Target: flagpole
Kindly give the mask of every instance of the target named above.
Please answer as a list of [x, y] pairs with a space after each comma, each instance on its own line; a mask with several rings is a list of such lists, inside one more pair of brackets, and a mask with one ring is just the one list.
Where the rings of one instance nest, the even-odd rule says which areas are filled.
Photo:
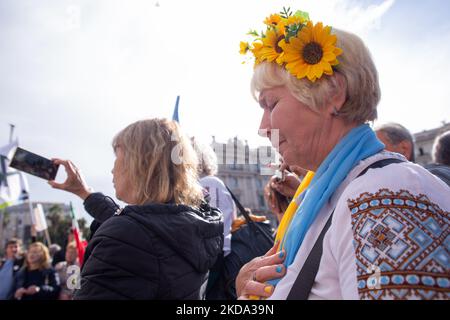
[[9, 143], [12, 143], [13, 139], [13, 135], [15, 126], [14, 124], [9, 124], [10, 126], [10, 130]]

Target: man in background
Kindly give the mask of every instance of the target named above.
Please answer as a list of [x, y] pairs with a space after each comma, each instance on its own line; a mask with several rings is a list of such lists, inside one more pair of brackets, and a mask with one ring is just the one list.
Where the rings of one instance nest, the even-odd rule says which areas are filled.
[[450, 186], [450, 130], [436, 137], [433, 147], [432, 155], [433, 163], [424, 167], [432, 173], [437, 176], [442, 180], [448, 185]]
[[412, 135], [408, 129], [401, 125], [397, 123], [387, 123], [376, 128], [375, 131], [378, 138], [380, 140], [385, 144], [387, 151], [395, 152], [403, 155], [408, 161], [415, 162], [414, 145], [414, 140]]
[[22, 243], [20, 239], [12, 238], [6, 242], [5, 249], [6, 254], [5, 258], [0, 261], [0, 300], [6, 300], [11, 294], [13, 287], [14, 277], [16, 272], [23, 266], [24, 260], [22, 256]]

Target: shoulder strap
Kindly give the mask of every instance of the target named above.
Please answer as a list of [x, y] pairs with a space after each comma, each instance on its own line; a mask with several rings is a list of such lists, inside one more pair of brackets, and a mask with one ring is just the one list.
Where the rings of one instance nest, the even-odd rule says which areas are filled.
[[248, 225], [253, 227], [259, 230], [262, 235], [271, 243], [274, 241], [262, 228], [251, 219], [248, 213], [239, 201], [228, 187], [227, 185], [226, 187], [227, 189], [234, 201], [240, 212], [245, 218], [246, 220]]
[[389, 159], [384, 159], [376, 162], [372, 164], [363, 170], [357, 177], [358, 178], [362, 176], [367, 173], [368, 170], [371, 169], [382, 168], [391, 164], [404, 162], [404, 161], [399, 159], [393, 158], [387, 158]]
[[[287, 298], [287, 300], [307, 300], [312, 288], [318, 271], [323, 250], [323, 239], [330, 226], [334, 212], [334, 209], [333, 212], [330, 216], [326, 224], [322, 230], [304, 264], [295, 281]], [[361, 172], [357, 177], [358, 178], [367, 173], [369, 169], [382, 168], [391, 164], [405, 162], [402, 160], [390, 158], [378, 161], [370, 165]]]

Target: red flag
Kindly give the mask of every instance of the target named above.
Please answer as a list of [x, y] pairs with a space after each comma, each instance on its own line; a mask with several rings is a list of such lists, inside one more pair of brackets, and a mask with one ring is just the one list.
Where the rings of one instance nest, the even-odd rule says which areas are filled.
[[70, 203], [71, 214], [72, 220], [72, 230], [76, 244], [80, 266], [83, 264], [84, 256], [87, 243], [85, 240], [81, 240], [81, 233], [79, 229], [78, 223], [75, 216], [73, 208], [72, 203]]

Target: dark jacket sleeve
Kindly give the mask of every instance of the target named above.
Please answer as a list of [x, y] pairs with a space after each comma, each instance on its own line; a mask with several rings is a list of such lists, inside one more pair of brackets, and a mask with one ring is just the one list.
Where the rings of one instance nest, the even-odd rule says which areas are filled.
[[45, 269], [46, 284], [40, 286], [40, 290], [37, 294], [36, 292], [36, 297], [42, 300], [57, 300], [61, 289], [60, 284], [59, 278], [54, 270], [55, 269], [47, 269], [46, 271]]
[[88, 238], [89, 241], [102, 223], [114, 215], [115, 212], [120, 208], [110, 197], [106, 196], [101, 193], [92, 193], [85, 199], [84, 204], [85, 209], [94, 219], [90, 226], [90, 235]]
[[101, 193], [92, 193], [85, 199], [84, 204], [85, 209], [97, 222], [102, 223], [111, 217], [120, 208], [110, 197], [106, 196]]
[[24, 281], [25, 273], [24, 268], [22, 268], [14, 274], [14, 279], [12, 287], [12, 289], [8, 298], [6, 299], [11, 300], [15, 300], [15, 295], [16, 291], [24, 285]]
[[89, 255], [82, 268], [81, 281], [81, 289], [77, 291], [74, 298], [78, 300], [110, 300], [133, 299], [155, 299], [158, 291], [160, 278], [158, 257], [152, 252], [152, 242], [144, 228], [133, 219], [127, 216], [119, 215], [111, 218], [103, 223], [91, 240], [88, 247]]

